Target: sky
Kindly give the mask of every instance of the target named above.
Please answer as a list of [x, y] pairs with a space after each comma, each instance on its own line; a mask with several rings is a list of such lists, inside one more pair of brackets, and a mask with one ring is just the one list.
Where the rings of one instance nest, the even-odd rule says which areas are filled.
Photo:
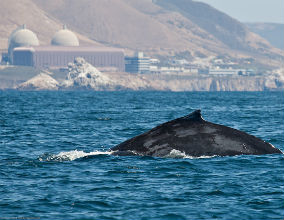
[[194, 0], [199, 1], [207, 3], [221, 11], [233, 17], [242, 22], [267, 22], [280, 23], [284, 23], [284, 0]]

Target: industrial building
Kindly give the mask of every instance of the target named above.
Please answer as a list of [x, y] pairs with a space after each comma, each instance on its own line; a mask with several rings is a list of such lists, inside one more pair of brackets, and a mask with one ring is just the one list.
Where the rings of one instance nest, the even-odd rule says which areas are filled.
[[226, 69], [216, 68], [214, 69], [210, 68], [209, 70], [209, 74], [212, 75], [251, 75], [253, 74], [253, 70], [243, 69], [231, 69], [233, 68]]
[[111, 67], [115, 68], [119, 71], [124, 71], [124, 54], [121, 50], [112, 48], [81, 47], [63, 46], [35, 46], [33, 47], [20, 47], [14, 48], [13, 53], [13, 65], [17, 65], [32, 66], [37, 68], [60, 67], [67, 67], [69, 62], [73, 62], [76, 57], [81, 57], [91, 64], [96, 67], [104, 67], [102, 68]]
[[125, 70], [126, 72], [135, 73], [146, 73], [150, 71], [150, 58], [144, 56], [143, 52], [137, 52], [134, 57], [125, 57]]
[[83, 57], [88, 62], [98, 68], [110, 68], [117, 71], [125, 72], [124, 51], [120, 49], [107, 47], [83, 47], [79, 45], [79, 41], [76, 35], [64, 26], [63, 29], [54, 34], [53, 38], [51, 40], [51, 45], [44, 46], [40, 46], [39, 41], [35, 33], [29, 30], [24, 25], [14, 31], [13, 31], [9, 38], [8, 53], [8, 59], [11, 64], [16, 65], [32, 66], [38, 68], [42, 68], [59, 67], [57, 68], [67, 67], [69, 62], [73, 62], [76, 57]]

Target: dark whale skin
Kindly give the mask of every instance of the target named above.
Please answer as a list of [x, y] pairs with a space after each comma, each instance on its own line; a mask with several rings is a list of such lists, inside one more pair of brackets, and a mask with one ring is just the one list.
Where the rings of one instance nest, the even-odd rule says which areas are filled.
[[197, 110], [188, 115], [165, 123], [157, 126], [149, 131], [128, 140], [112, 148], [113, 154], [120, 155], [138, 155], [145, 156], [166, 157], [174, 149], [184, 153], [188, 156], [198, 157], [203, 156], [224, 156], [247, 155], [280, 154], [283, 153], [272, 145], [256, 137], [235, 129], [205, 121], [202, 117], [200, 110]]

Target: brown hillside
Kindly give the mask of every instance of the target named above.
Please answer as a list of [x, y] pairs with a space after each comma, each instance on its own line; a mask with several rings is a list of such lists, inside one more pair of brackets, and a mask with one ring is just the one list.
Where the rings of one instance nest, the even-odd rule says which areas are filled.
[[188, 0], [155, 0], [155, 3], [168, 10], [177, 12], [181, 14], [204, 30], [212, 35], [217, 39], [222, 42], [226, 45], [231, 49], [248, 53], [256, 53], [259, 55], [267, 55], [269, 52], [272, 56], [280, 53], [280, 51], [275, 48], [272, 48], [270, 44], [265, 40], [261, 38], [255, 34], [249, 31], [246, 26], [235, 19], [231, 17], [226, 14], [221, 12], [205, 3]]
[[168, 53], [172, 51], [179, 52], [189, 50], [192, 52], [198, 51], [210, 55], [216, 54], [216, 52], [224, 52], [225, 45], [218, 41], [212, 36], [178, 13], [168, 11], [154, 4], [149, 0], [109, 0], [105, 1], [97, 0], [61, 0], [58, 5], [58, 0], [34, 0], [37, 4], [53, 16], [67, 24], [72, 24], [75, 29], [95, 40], [102, 43], [137, 50], [152, 51], [155, 53]]
[[[38, 37], [41, 44], [50, 44], [51, 38], [55, 32], [62, 28], [63, 23], [53, 18], [35, 4], [30, 0], [0, 0], [0, 12], [1, 16], [0, 25], [0, 49], [7, 49], [8, 38], [12, 31], [22, 24], [26, 24], [28, 29], [29, 29], [36, 33]], [[80, 34], [76, 33], [79, 39], [81, 44], [90, 44], [99, 45], [97, 43]]]
[[64, 23], [71, 24], [74, 29], [96, 41], [108, 45], [116, 46], [133, 50], [142, 50], [152, 54], [169, 55], [171, 56], [186, 51], [190, 52], [192, 56], [203, 55], [207, 56], [214, 55], [218, 55], [231, 56], [236, 58], [247, 57], [252, 57], [257, 58], [259, 62], [278, 66], [281, 59], [281, 51], [271, 46], [268, 42], [257, 35], [249, 31], [243, 24], [223, 13], [206, 4], [187, 0], [79, 0], [51, 0], [47, 1], [43, 0], [32, 0], [41, 8]]
[[280, 50], [273, 47], [265, 40], [250, 31], [242, 24], [236, 20], [204, 3], [195, 2], [191, 0], [79, 0], [9, 0], [0, 0], [1, 6], [0, 11], [1, 15], [0, 26], [0, 48], [7, 48], [7, 39], [12, 30], [24, 23], [38, 35], [41, 44], [49, 44], [52, 35], [65, 24], [79, 36], [81, 44], [107, 45], [125, 48], [128, 53], [141, 49], [150, 55], [175, 56], [182, 54], [187, 56], [186, 58], [201, 56], [218, 56], [231, 57], [236, 59], [245, 58], [252, 58], [262, 65], [274, 67], [278, 67], [283, 59]]

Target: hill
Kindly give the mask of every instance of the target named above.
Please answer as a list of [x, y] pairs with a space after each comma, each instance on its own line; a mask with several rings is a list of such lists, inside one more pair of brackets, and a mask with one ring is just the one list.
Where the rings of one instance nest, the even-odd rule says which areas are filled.
[[[8, 38], [12, 31], [22, 24], [26, 24], [29, 29], [36, 33], [38, 37], [41, 44], [50, 44], [51, 39], [55, 32], [61, 29], [64, 23], [56, 19], [51, 16], [46, 12], [40, 8], [31, 0], [20, 0], [22, 1], [14, 0], [0, 0], [0, 12], [1, 16], [0, 23], [0, 49], [7, 49], [8, 42]], [[76, 33], [82, 45], [83, 44], [88, 44], [99, 45], [99, 44], [78, 33]]]
[[9, 1], [1, 0], [0, 12], [2, 17], [0, 21], [0, 48], [5, 48], [7, 44], [7, 38], [13, 29], [18, 25], [26, 23], [29, 28], [37, 33], [42, 44], [48, 44], [53, 34], [65, 24], [79, 35], [81, 44], [107, 45], [124, 48], [128, 55], [140, 49], [149, 55], [167, 59], [169, 57], [183, 57], [189, 60], [198, 57], [216, 56], [240, 62], [244, 60], [249, 59], [252, 66], [260, 66], [264, 68], [277, 68], [283, 60], [281, 50], [275, 48], [258, 35], [252, 32], [244, 25], [236, 20], [206, 4], [189, 0], [79, 0], [24, 0], [20, 1], [14, 0]]
[[243, 24], [227, 15], [204, 3], [188, 0], [110, 0], [106, 1], [96, 0], [51, 0], [47, 1], [43, 0], [33, 0], [39, 7], [57, 19], [72, 26], [77, 31], [100, 43], [134, 50], [142, 50], [151, 55], [170, 56], [179, 56], [179, 54], [185, 55], [187, 59], [198, 56], [212, 56], [231, 57], [239, 59], [250, 57], [265, 65], [269, 64], [276, 67], [282, 61], [281, 51], [273, 47], [265, 40], [256, 34], [252, 32]]
[[246, 26], [253, 32], [257, 34], [265, 39], [272, 45], [280, 49], [284, 50], [284, 24], [274, 23], [245, 23]]

